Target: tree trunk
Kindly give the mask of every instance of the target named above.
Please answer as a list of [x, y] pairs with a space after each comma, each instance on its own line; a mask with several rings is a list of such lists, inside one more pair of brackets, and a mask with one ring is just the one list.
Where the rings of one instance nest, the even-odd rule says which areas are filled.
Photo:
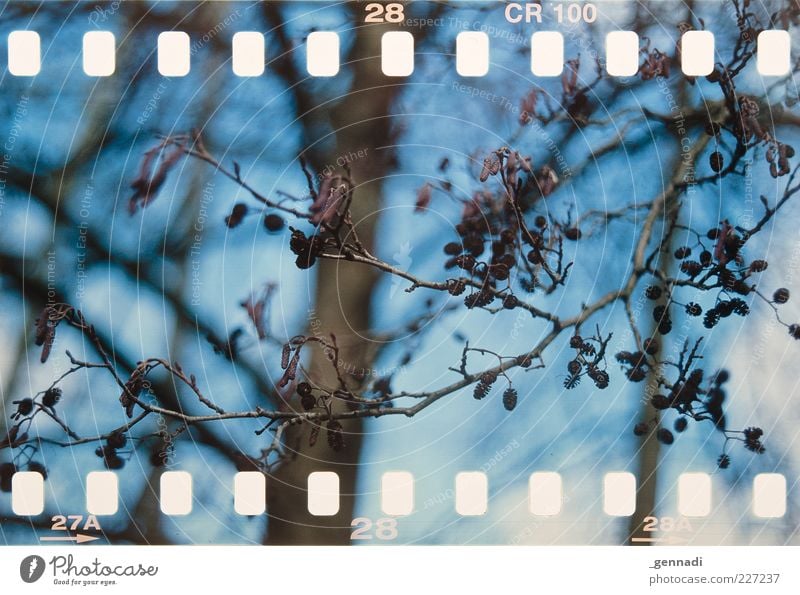
[[[350, 525], [355, 507], [357, 471], [362, 441], [362, 419], [344, 422], [345, 447], [336, 453], [328, 445], [324, 427], [315, 446], [309, 446], [310, 425], [291, 426], [286, 435], [286, 446], [296, 455], [270, 475], [267, 489], [269, 517], [266, 544], [310, 544], [349, 545]], [[357, 37], [351, 52], [353, 83], [345, 101], [330, 111], [330, 123], [335, 135], [334, 151], [321, 156], [307, 155], [317, 173], [327, 166], [348, 161], [355, 186], [352, 214], [358, 235], [366, 249], [372, 251], [375, 245], [375, 226], [381, 203], [383, 180], [392, 157], [384, 147], [391, 144], [389, 108], [400, 85], [382, 75], [380, 64], [380, 37], [385, 31], [383, 25], [357, 28]], [[376, 275], [364, 267], [341, 261], [320, 260], [316, 266], [315, 304], [308, 309], [309, 333], [319, 336], [335, 335], [340, 349], [341, 366], [348, 372], [370, 369], [368, 343], [360, 333], [370, 328], [371, 304]], [[339, 474], [341, 498], [338, 515], [314, 518], [307, 510], [307, 476], [314, 471], [331, 471]], [[310, 373], [315, 384], [328, 387], [336, 386], [336, 377], [332, 366], [320, 349], [315, 349], [310, 362]], [[343, 410], [348, 406], [343, 403], [334, 403], [334, 410]], [[299, 113], [306, 113], [299, 105]]]
[[[656, 437], [656, 431], [661, 425], [661, 414], [650, 404], [650, 397], [659, 391], [657, 380], [662, 370], [650, 370], [646, 379], [645, 400], [641, 408], [640, 420], [645, 421], [655, 420], [655, 424], [650, 426], [652, 430], [640, 439], [640, 447], [638, 461], [638, 486], [635, 513], [630, 519], [628, 537], [653, 537], [652, 533], [643, 533], [644, 517], [653, 516], [656, 512], [657, 485], [660, 445]], [[681, 182], [694, 175], [693, 163], [708, 143], [707, 137], [703, 137], [692, 146], [688, 161], [681, 159], [677, 165], [671, 181], [671, 188], [677, 183]], [[670, 189], [665, 200], [664, 209], [664, 222], [677, 222], [680, 215], [680, 203], [674, 191]], [[664, 257], [672, 251], [672, 237], [667, 237], [664, 246], [664, 254], [659, 260], [659, 269], [666, 277], [675, 273], [669, 269], [675, 264], [672, 259]], [[663, 357], [665, 338], [652, 330], [651, 335], [659, 341], [660, 348], [655, 357]], [[685, 85], [681, 87], [680, 105], [687, 105], [684, 89]], [[652, 542], [629, 542], [633, 545], [650, 545]]]
[[[634, 513], [630, 518], [628, 536], [630, 538], [654, 537], [651, 533], [645, 533], [643, 530], [645, 518], [654, 514], [656, 507], [658, 469], [660, 445], [656, 437], [655, 428], [640, 439], [640, 448], [638, 456], [638, 469], [637, 473], [638, 483], [636, 497], [636, 508]], [[659, 427], [660, 421], [659, 413], [649, 402], [642, 405], [641, 419], [651, 420], [655, 417], [658, 421], [655, 427]], [[630, 545], [650, 545], [649, 542], [630, 541]], [[648, 387], [655, 377], [652, 372], [647, 376]]]

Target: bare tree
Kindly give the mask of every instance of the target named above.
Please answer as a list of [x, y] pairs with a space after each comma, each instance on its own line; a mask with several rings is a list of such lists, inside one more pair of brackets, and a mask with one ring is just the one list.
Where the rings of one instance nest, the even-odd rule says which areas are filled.
[[[526, 374], [561, 374], [565, 391], [602, 391], [626, 383], [645, 383], [642, 418], [619, 423], [641, 438], [639, 505], [627, 535], [639, 535], [643, 517], [655, 511], [658, 444], [667, 447], [692, 423], [719, 435], [718, 468], [730, 468], [735, 443], [758, 455], [766, 450], [761, 427], [730, 428], [726, 418], [728, 370], [713, 362], [713, 328], [759, 309], [786, 330], [786, 340], [800, 338], [800, 326], [781, 314], [791, 294], [786, 287], [764, 287], [757, 279], [769, 266], [758, 234], [773, 228], [800, 188], [792, 140], [797, 121], [795, 76], [800, 64], [761, 94], [747, 87], [743, 74], [754, 67], [757, 33], [768, 28], [797, 29], [800, 9], [795, 1], [767, 10], [733, 0], [733, 26], [711, 74], [702, 81], [679, 73], [680, 46], [651, 40], [655, 27], [670, 28], [672, 38], [708, 24], [691, 9], [680, 23], [667, 14], [657, 24], [642, 10], [626, 25], [642, 35], [638, 74], [625, 83], [607, 77], [601, 61], [575, 52], [555, 86], [533, 84], [515, 94], [515, 109], [500, 116], [514, 123], [512, 135], [486, 134], [494, 145], [440, 152], [410, 202], [421, 219], [438, 206], [451, 216], [452, 231], [430, 240], [437, 247], [436, 272], [418, 272], [383, 255], [381, 225], [390, 179], [403, 171], [399, 146], [413, 118], [401, 109], [416, 79], [391, 81], [380, 72], [380, 39], [391, 25], [357, 25], [343, 63], [347, 81], [324, 91], [303, 74], [294, 50], [308, 30], [298, 31], [285, 6], [267, 2], [261, 9], [277, 53], [269, 65], [287, 97], [296, 145], [276, 161], [304, 179], [304, 188], [270, 187], [256, 173], [247, 145], [213, 121], [224, 102], [206, 102], [198, 122], [165, 130], [146, 148], [135, 175], [125, 171], [130, 216], [143, 217], [161, 203], [174, 175], [182, 179], [181, 236], [188, 235], [201, 207], [196, 201], [204, 175], [245, 197], [229, 203], [223, 225], [233, 239], [255, 220], [270, 234], [283, 238], [297, 269], [314, 275], [313, 304], [300, 309], [301, 327], [280, 331], [270, 324], [277, 286], [265, 278], [263, 288], [239, 299], [250, 326], [219, 329], [186, 304], [182, 285], [166, 282], [157, 267], [114, 249], [100, 228], [88, 229], [86, 241], [94, 256], [158, 292], [175, 318], [168, 340], [180, 355], [192, 333], [257, 388], [248, 408], [219, 396], [200, 362], [172, 356], [125, 354], [85, 308], [76, 307], [69, 287], [49, 288], [47, 277], [27, 266], [27, 254], [8, 253], [1, 268], [17, 295], [41, 308], [32, 328], [40, 362], [47, 363], [64, 328], [79, 336], [81, 349], [64, 350], [69, 365], [45, 385], [12, 402], [10, 426], [0, 448], [11, 454], [0, 470], [5, 490], [15, 469], [47, 470], [36, 454], [50, 445], [73, 448], [94, 445], [98, 460], [111, 469], [123, 469], [132, 451], [147, 450], [153, 470], [139, 498], [140, 517], [156, 518], [151, 486], [179, 443], [191, 439], [220, 453], [239, 470], [260, 470], [268, 475], [266, 543], [348, 544], [356, 502], [365, 420], [394, 416], [412, 418], [446, 399], [493, 397], [511, 414], [526, 395]], [[374, 373], [387, 341], [422, 330], [448, 311], [489, 313], [495, 325], [511, 325], [522, 314], [540, 329], [520, 352], [501, 352], [463, 339], [458, 349], [443, 355], [449, 376], [435, 385], [396, 390], [394, 375]], [[599, 163], [629, 157], [644, 129], [659, 140], [668, 172], [657, 191], [623, 200], [578, 194]], [[113, 381], [123, 421], [90, 433], [75, 430], [61, 384], [76, 375]], [[753, 172], [776, 183], [776, 197], [761, 196], [760, 211], [750, 222], [731, 221], [722, 209], [693, 206], [703, 195]], [[424, 293], [426, 305], [409, 314], [400, 333], [376, 329], [376, 286], [386, 277], [399, 280], [411, 299]], [[16, 165], [5, 178], [47, 210], [58, 232], [76, 226], [75, 218], [59, 209], [59, 188], [32, 169]], [[311, 517], [305, 506], [306, 479], [311, 470], [338, 473], [342, 492], [340, 511], [331, 517]], [[141, 140], [121, 121], [114, 121], [112, 140], [93, 138], [55, 169], [65, 180], [78, 180], [116, 137], [133, 146]], [[197, 10], [188, 15], [140, 16], [150, 26], [190, 26], [217, 51], [229, 51], [213, 24], [225, 22], [226, 12]], [[564, 173], [561, 152], [534, 159], [531, 129], [563, 147], [580, 138], [600, 138]], [[569, 288], [576, 271], [600, 266], [622, 278], [579, 297]], [[256, 423], [261, 447], [248, 453], [213, 428]], [[165, 227], [158, 241], [165, 259], [185, 279], [189, 247], [185, 238], [174, 245]], [[585, 266], [577, 255], [622, 232], [632, 239], [629, 251], [618, 246], [610, 264], [589, 254]], [[625, 101], [631, 91], [641, 96], [661, 92], [681, 108], [631, 107]], [[151, 542], [170, 539], [155, 525], [143, 533], [134, 522], [117, 534], [120, 539]], [[408, 11], [435, 23], [464, 9], [438, 4]], [[450, 40], [432, 28], [417, 36], [417, 46], [439, 54]], [[615, 329], [602, 316], [619, 307], [628, 326]], [[361, 18], [360, 5], [352, 4], [335, 15], [347, 22]], [[413, 363], [412, 345], [390, 355], [402, 366]], [[558, 348], [570, 353], [565, 372], [551, 366]], [[637, 319], [633, 303], [643, 299], [650, 322]], [[46, 417], [56, 434], [37, 430]], [[674, 340], [676, 322], [690, 330]], [[213, 80], [220, 62], [212, 63], [206, 78]], [[154, 419], [167, 419], [166, 427], [153, 428]], [[419, 76], [436, 77], [435, 66]]]

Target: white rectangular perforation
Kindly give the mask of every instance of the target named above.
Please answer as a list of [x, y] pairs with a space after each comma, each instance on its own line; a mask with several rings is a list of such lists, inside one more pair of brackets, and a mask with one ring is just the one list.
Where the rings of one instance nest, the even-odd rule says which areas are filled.
[[786, 509], [786, 479], [782, 474], [772, 473], [763, 473], [755, 476], [753, 483], [753, 513], [757, 516], [763, 518], [776, 518], [784, 516]]
[[20, 30], [10, 32], [8, 36], [8, 69], [11, 74], [15, 76], [35, 76], [40, 72], [41, 64], [40, 38], [37, 32]]
[[338, 474], [333, 472], [314, 472], [308, 475], [308, 497], [307, 504], [309, 512], [315, 516], [332, 516], [338, 513], [340, 504], [339, 499], [340, 482]]
[[41, 514], [44, 509], [44, 478], [39, 472], [17, 472], [12, 477], [12, 509], [15, 514], [31, 516]]
[[637, 73], [639, 66], [639, 37], [634, 31], [613, 31], [607, 34], [605, 43], [606, 47], [606, 68], [609, 75], [614, 76], [631, 76]]
[[456, 512], [463, 516], [475, 516], [485, 514], [487, 510], [488, 496], [488, 482], [486, 474], [482, 472], [462, 472], [457, 474], [455, 481], [455, 504]]
[[112, 515], [116, 513], [118, 509], [118, 477], [114, 472], [107, 471], [103, 472], [91, 472], [87, 475], [86, 494], [86, 504], [87, 512], [94, 515]]
[[688, 31], [681, 37], [681, 67], [684, 74], [691, 76], [705, 76], [711, 73], [714, 67], [714, 55], [715, 47], [713, 33], [706, 31]]
[[90, 76], [101, 77], [109, 76], [113, 74], [115, 70], [115, 62], [116, 48], [115, 37], [113, 33], [108, 31], [92, 31], [84, 34], [83, 39], [83, 69], [85, 73]]
[[612, 516], [630, 516], [635, 512], [636, 500], [636, 480], [633, 474], [626, 472], [614, 472], [605, 474], [604, 481], [604, 492], [603, 490], [604, 502], [603, 507], [606, 514]]
[[790, 70], [791, 39], [788, 31], [778, 30], [766, 30], [758, 34], [757, 41], [757, 67], [760, 74], [768, 76], [782, 76], [788, 74]]
[[544, 77], [560, 75], [563, 69], [564, 57], [564, 46], [563, 37], [561, 33], [554, 31], [540, 31], [533, 34], [531, 38], [531, 70], [534, 75]]
[[188, 34], [184, 32], [174, 31], [159, 33], [158, 40], [158, 71], [162, 76], [179, 77], [186, 76], [190, 70], [190, 39]]
[[172, 516], [177, 515], [186, 515], [190, 513], [192, 509], [192, 477], [188, 472], [178, 471], [162, 473], [160, 480], [160, 504], [161, 510], [164, 514]]
[[391, 31], [383, 34], [381, 42], [381, 66], [383, 74], [390, 76], [400, 77], [412, 75], [414, 68], [414, 39], [412, 34], [408, 32], [398, 31]]
[[258, 32], [246, 31], [234, 33], [232, 41], [232, 69], [235, 75], [241, 77], [256, 77], [262, 75], [265, 69], [265, 42], [263, 34]]
[[684, 473], [680, 475], [678, 485], [678, 508], [681, 515], [689, 517], [702, 517], [709, 515], [711, 508], [711, 479], [709, 475], [705, 473]]
[[234, 477], [234, 508], [236, 513], [240, 515], [258, 515], [263, 514], [266, 509], [266, 478], [263, 473], [256, 471], [250, 472], [238, 472]]
[[458, 34], [456, 40], [456, 68], [459, 75], [467, 77], [478, 77], [485, 76], [489, 69], [489, 39], [486, 33], [474, 31], [466, 31]]
[[381, 484], [381, 509], [386, 514], [395, 516], [408, 515], [413, 511], [414, 501], [414, 479], [412, 473], [401, 471], [395, 472], [387, 472], [382, 475]]
[[307, 39], [306, 52], [307, 70], [310, 76], [319, 77], [330, 77], [338, 74], [340, 66], [340, 44], [339, 35], [334, 32], [330, 32], [316, 31], [309, 34]]
[[553, 472], [536, 472], [530, 475], [529, 484], [529, 508], [531, 513], [535, 515], [546, 516], [556, 515], [560, 513], [562, 504], [562, 480], [560, 474]]

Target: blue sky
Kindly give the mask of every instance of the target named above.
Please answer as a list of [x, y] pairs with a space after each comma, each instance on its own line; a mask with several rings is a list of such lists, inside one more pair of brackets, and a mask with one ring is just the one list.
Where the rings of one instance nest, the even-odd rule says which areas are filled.
[[[222, 221], [244, 192], [199, 161], [182, 160], [152, 206], [130, 218], [125, 205], [141, 154], [154, 143], [154, 136], [203, 127], [210, 149], [227, 163], [237, 159], [248, 182], [272, 196], [278, 190], [302, 196], [306, 184], [294, 157], [301, 145], [290, 93], [272, 71], [253, 81], [233, 78], [227, 56], [200, 47], [192, 73], [184, 79], [164, 79], [155, 73], [154, 45], [127, 38], [120, 49], [122, 70], [140, 77], [132, 86], [122, 77], [93, 82], [80, 73], [79, 39], [93, 24], [83, 15], [75, 15], [62, 27], [44, 12], [27, 26], [43, 30], [43, 73], [32, 82], [2, 75], [0, 139], [8, 136], [21, 97], [30, 97], [11, 163], [48, 179], [59, 192], [60, 208], [96, 231], [124, 260], [147, 262], [153, 276], [191, 301], [197, 286], [203, 295], [194, 309], [224, 334], [247, 321], [238, 302], [270, 280], [280, 284], [272, 315], [272, 332], [288, 337], [303, 331], [312, 304], [313, 278], [295, 268], [286, 237], [265, 234], [256, 218], [231, 231]], [[568, 392], [562, 385], [572, 352], [561, 339], [546, 354], [547, 369], [512, 375], [522, 399], [513, 414], [503, 410], [497, 394], [477, 403], [468, 389], [452, 395], [412, 419], [391, 416], [367, 422], [356, 515], [379, 519], [379, 481], [384, 470], [412, 470], [416, 479], [416, 513], [400, 522], [400, 543], [617, 543], [627, 526], [603, 516], [599, 482], [606, 471], [636, 471], [637, 444], [631, 430], [637, 419], [642, 386], [626, 383], [611, 361], [612, 385], [603, 392], [586, 383]], [[508, 28], [499, 13], [463, 8], [419, 48], [415, 73], [391, 110], [391, 123], [398, 128], [397, 168], [387, 182], [379, 255], [425, 278], [444, 279], [442, 245], [451, 239], [462, 205], [436, 192], [429, 213], [414, 213], [416, 189], [441, 177], [438, 162], [449, 157], [456, 196], [468, 197], [477, 189], [476, 166], [487, 152], [509, 144], [540, 165], [552, 157], [551, 138], [573, 175], [545, 204], [560, 219], [588, 209], [612, 210], [633, 201], [648, 201], [664, 187], [679, 150], [677, 141], [641, 118], [642, 108], [669, 115], [666, 95], [654, 80], [643, 86], [628, 80], [613, 102], [609, 83], [595, 88], [599, 122], [561, 143], [567, 125], [555, 123], [544, 130], [519, 126], [517, 106], [534, 84], [559, 95], [560, 81], [533, 80], [528, 63], [527, 27]], [[226, 408], [254, 408], [253, 382], [217, 355], [197, 332], [174, 333], [176, 316], [162, 296], [103, 261], [87, 263], [85, 287], [77, 287], [79, 229], [53, 231], [52, 213], [18, 190], [5, 189], [0, 217], [0, 248], [46, 274], [46, 252], [57, 247], [57, 283], [74, 296], [84, 313], [134, 359], [157, 355], [179, 359]], [[791, 487], [798, 476], [797, 407], [795, 345], [783, 328], [771, 326], [772, 310], [760, 303], [749, 317], [711, 332], [703, 352], [706, 369], [731, 368], [730, 426], [764, 425], [770, 455], [757, 460], [736, 448], [731, 473], [713, 475], [715, 493], [723, 494], [714, 516], [736, 527], [722, 536], [727, 542], [784, 541], [787, 523], [762, 527], [741, 516], [753, 473], [775, 470], [786, 473]], [[394, 389], [416, 391], [453, 382], [463, 335], [471, 344], [511, 355], [524, 351], [548, 330], [543, 323], [516, 313], [461, 310], [441, 314], [434, 327], [413, 339], [414, 359], [395, 376]], [[230, 506], [234, 468], [211, 449], [181, 441], [174, 464], [198, 477], [195, 512], [181, 520], [165, 520], [178, 543], [259, 542], [265, 519], [238, 519]], [[575, 266], [564, 289], [536, 303], [565, 315], [623, 282], [636, 236], [630, 222], [600, 227], [592, 237], [566, 246]], [[768, 176], [762, 149], [755, 149], [751, 180], [729, 179], [702, 187], [685, 205], [685, 223], [705, 230], [724, 217], [740, 221], [761, 194], [773, 199], [783, 186]], [[66, 419], [82, 435], [122, 422], [112, 382], [78, 374], [64, 382]], [[660, 512], [675, 515], [674, 479], [683, 471], [713, 471], [723, 437], [699, 424], [663, 452]], [[84, 505], [80, 476], [102, 465], [89, 446], [65, 450], [46, 446], [41, 455], [50, 470], [48, 511], [71, 510]], [[747, 250], [775, 263], [760, 277], [764, 287], [796, 287], [797, 248], [792, 221], [798, 210], [792, 204]], [[67, 364], [62, 349], [82, 350], [77, 336], [65, 332], [50, 363], [42, 367], [31, 349], [18, 360], [7, 353], [0, 369], [3, 401], [40, 390]], [[439, 309], [448, 304], [446, 295], [404, 291], [405, 284], [383, 277], [376, 293], [375, 329], [395, 329], [420, 312], [429, 297]], [[476, 18], [492, 29], [491, 74], [475, 82], [456, 76], [452, 53], [454, 36]], [[534, 520], [527, 511], [527, 476], [540, 469], [562, 473], [567, 501], [558, 519]], [[482, 469], [489, 474], [490, 512], [481, 519], [458, 518], [453, 509], [453, 478], [458, 471]], [[567, 59], [582, 54], [581, 80], [593, 79], [592, 51], [602, 51], [596, 40], [626, 18], [623, 6], [610, 5], [593, 34], [580, 27], [565, 29]], [[61, 181], [60, 170], [88, 131], [107, 126], [121, 131], [92, 165]], [[350, 26], [336, 7], [309, 15], [309, 5], [298, 5], [288, 28], [303, 63], [302, 37], [312, 29], [336, 29], [346, 38]], [[1, 293], [0, 338], [13, 345], [33, 307], [8, 291]], [[613, 350], [634, 348], [619, 304], [601, 311], [589, 323], [613, 334]], [[121, 474], [125, 506], [133, 506], [149, 469], [145, 453], [134, 454]], [[254, 422], [214, 430], [249, 453], [264, 445]], [[251, 341], [244, 357], [268, 377], [278, 374], [276, 349]], [[202, 228], [202, 246], [182, 268], [166, 257], [197, 224]], [[718, 89], [701, 80], [686, 93], [686, 110], [719, 97]], [[647, 31], [654, 46], [670, 50], [678, 31], [656, 24]], [[626, 149], [594, 161], [592, 151], [621, 134]], [[730, 32], [731, 24], [723, 10], [703, 5], [717, 32]], [[347, 78], [318, 84], [319, 101], [339, 95]], [[764, 94], [764, 80], [747, 70], [740, 92]], [[386, 349], [376, 368], [395, 367], [405, 345]], [[28, 529], [0, 527], [6, 542], [28, 542]], [[695, 530], [712, 541], [719, 537], [719, 527], [705, 520]], [[243, 17], [218, 33], [225, 40], [246, 24]], [[692, 339], [706, 332], [698, 318], [685, 331]], [[646, 322], [650, 306], [642, 300], [633, 305]], [[780, 315], [797, 319], [798, 309], [791, 301]], [[57, 428], [44, 421], [36, 429], [52, 437]], [[796, 145], [798, 130], [786, 130], [782, 138]], [[122, 527], [124, 509], [106, 525]], [[155, 31], [147, 29], [140, 39], [154, 41]], [[18, 25], [0, 24], [0, 37]], [[11, 507], [3, 493], [0, 514]], [[107, 26], [116, 31], [120, 22], [112, 17]], [[492, 362], [475, 357], [475, 366]]]

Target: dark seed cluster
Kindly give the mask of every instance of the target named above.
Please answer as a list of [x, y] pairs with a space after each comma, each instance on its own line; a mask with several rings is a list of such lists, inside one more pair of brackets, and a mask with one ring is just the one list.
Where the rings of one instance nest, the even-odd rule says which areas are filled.
[[[636, 424], [633, 430], [634, 436], [644, 436], [651, 431], [651, 427], [656, 428], [656, 437], [661, 444], [670, 445], [675, 441], [676, 435], [685, 432], [691, 422], [711, 421], [716, 429], [726, 435], [726, 445], [729, 440], [740, 440], [747, 449], [760, 455], [766, 451], [761, 441], [763, 434], [761, 428], [750, 427], [740, 432], [727, 430], [723, 406], [727, 396], [724, 386], [731, 376], [727, 370], [720, 370], [706, 379], [702, 368], [689, 369], [689, 364], [699, 357], [696, 353], [699, 342], [689, 354], [685, 350], [681, 357], [682, 361], [687, 361], [685, 369], [680, 369], [678, 378], [670, 384], [663, 377], [658, 381], [669, 390], [653, 394], [650, 399], [650, 403], [655, 410], [666, 413], [673, 410], [678, 414], [673, 423], [674, 432], [660, 425], [658, 415], [649, 421], [643, 421]], [[722, 470], [730, 466], [730, 456], [724, 451], [718, 460], [718, 465]], [[633, 362], [639, 354], [622, 352], [622, 362]]]
[[29, 416], [33, 411], [34, 403], [33, 399], [29, 398], [24, 398], [24, 399], [13, 401], [12, 404], [17, 405], [17, 410], [11, 415], [11, 419], [15, 420], [19, 420], [21, 418]]
[[301, 382], [297, 384], [296, 390], [301, 400], [301, 406], [305, 411], [309, 411], [316, 406], [316, 399], [313, 394], [311, 385], [307, 382]]
[[324, 243], [320, 236], [314, 235], [309, 238], [301, 231], [291, 227], [290, 249], [297, 257], [295, 262], [298, 269], [308, 269], [314, 265], [318, 256], [322, 253]]
[[13, 463], [5, 462], [0, 464], [0, 491], [5, 492], [11, 492], [12, 486], [12, 478], [16, 471], [16, 467]]
[[331, 420], [327, 424], [326, 428], [327, 432], [327, 440], [330, 448], [335, 451], [341, 451], [345, 445], [343, 429], [341, 423], [335, 420]]
[[60, 400], [62, 396], [62, 389], [58, 387], [52, 387], [46, 390], [42, 398], [42, 403], [43, 405], [52, 409]]
[[508, 411], [513, 411], [517, 404], [518, 399], [518, 395], [516, 390], [512, 387], [508, 387], [503, 394], [502, 400], [504, 408]]
[[564, 388], [571, 389], [579, 385], [582, 377], [586, 376], [591, 379], [597, 388], [602, 390], [608, 387], [610, 382], [610, 377], [605, 368], [605, 350], [610, 337], [604, 339], [599, 334], [599, 329], [597, 334], [587, 339], [576, 333], [570, 338], [569, 347], [575, 350], [575, 357], [567, 363], [567, 376], [564, 381]]
[[765, 452], [765, 448], [761, 442], [761, 438], [763, 435], [763, 429], [756, 427], [748, 427], [743, 431], [744, 437], [744, 444], [747, 449], [758, 454]]
[[480, 377], [474, 388], [473, 395], [475, 399], [480, 400], [486, 397], [491, 389], [492, 385], [497, 381], [497, 374], [490, 372], [485, 372]]

